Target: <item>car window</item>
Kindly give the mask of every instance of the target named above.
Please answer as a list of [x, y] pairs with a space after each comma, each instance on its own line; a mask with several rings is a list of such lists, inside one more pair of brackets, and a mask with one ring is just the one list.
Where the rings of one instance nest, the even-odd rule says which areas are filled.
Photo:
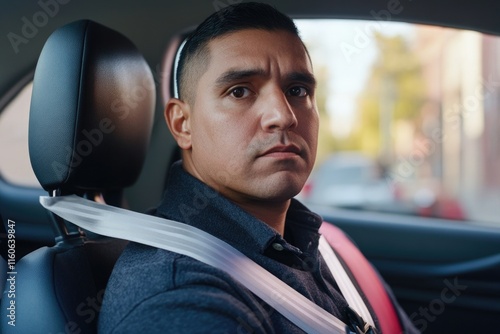
[[500, 76], [500, 38], [476, 32], [431, 26], [391, 22], [338, 20], [296, 20], [301, 36], [309, 50], [319, 84], [316, 96], [321, 120], [318, 153], [315, 169], [298, 197], [307, 203], [353, 209], [371, 210], [500, 225], [499, 211], [500, 197]]
[[32, 187], [41, 187], [32, 169], [29, 158], [28, 143], [28, 130], [29, 110], [32, 87], [32, 82], [23, 88], [18, 94], [4, 109], [0, 114], [0, 177], [6, 181], [16, 185]]

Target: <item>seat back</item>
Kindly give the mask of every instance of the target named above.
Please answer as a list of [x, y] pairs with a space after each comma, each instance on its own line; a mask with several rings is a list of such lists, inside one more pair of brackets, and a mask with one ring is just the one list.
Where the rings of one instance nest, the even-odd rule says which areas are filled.
[[[148, 146], [152, 126], [156, 94], [153, 76], [145, 60], [132, 43], [119, 33], [89, 20], [81, 20], [59, 28], [48, 39], [42, 51], [36, 68], [30, 112], [29, 139], [30, 158], [34, 172], [43, 188], [53, 196], [75, 194], [91, 199], [98, 198], [118, 207], [122, 201], [122, 189], [133, 184], [140, 174]], [[9, 296], [9, 284], [5, 287], [0, 314], [3, 320], [0, 324], [1, 333], [94, 333], [105, 287], [113, 266], [127, 242], [121, 240], [105, 238], [93, 238], [60, 218], [53, 216], [57, 245], [39, 249], [23, 257], [9, 274], [14, 278], [15, 296]]]

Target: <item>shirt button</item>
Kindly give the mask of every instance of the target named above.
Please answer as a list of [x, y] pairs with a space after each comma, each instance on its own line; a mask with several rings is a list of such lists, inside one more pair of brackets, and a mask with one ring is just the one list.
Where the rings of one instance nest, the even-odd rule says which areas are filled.
[[276, 251], [282, 251], [284, 249], [283, 245], [282, 245], [279, 243], [273, 243], [272, 246]]

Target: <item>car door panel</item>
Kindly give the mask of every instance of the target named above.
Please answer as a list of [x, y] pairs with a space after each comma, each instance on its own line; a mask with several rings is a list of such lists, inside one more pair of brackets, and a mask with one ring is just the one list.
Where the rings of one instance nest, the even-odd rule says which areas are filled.
[[500, 229], [483, 225], [454, 221], [345, 210], [320, 207], [312, 209], [321, 214], [325, 221], [331, 222], [344, 230], [355, 242], [380, 273], [392, 289], [399, 302], [418, 329], [426, 333], [470, 333], [496, 329], [500, 321]]

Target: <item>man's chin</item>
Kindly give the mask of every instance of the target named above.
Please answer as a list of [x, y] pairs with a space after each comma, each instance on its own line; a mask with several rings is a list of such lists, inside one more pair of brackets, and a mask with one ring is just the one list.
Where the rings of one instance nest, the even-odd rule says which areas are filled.
[[285, 201], [290, 199], [297, 195], [301, 191], [305, 181], [303, 182], [294, 181], [293, 179], [286, 179], [279, 182], [269, 182], [266, 186], [266, 191], [262, 195], [263, 198], [270, 201]]

